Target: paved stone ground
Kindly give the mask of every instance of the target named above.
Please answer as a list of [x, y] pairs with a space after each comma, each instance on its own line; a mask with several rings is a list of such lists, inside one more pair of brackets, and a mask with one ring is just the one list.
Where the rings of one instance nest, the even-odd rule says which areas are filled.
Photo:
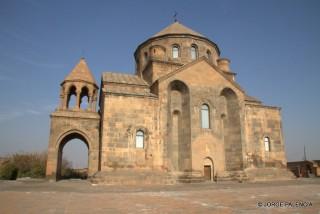
[[164, 213], [255, 213], [320, 213], [320, 179], [301, 179], [303, 180], [253, 183], [217, 183], [185, 184], [166, 186], [106, 186], [92, 185], [86, 181], [67, 180], [58, 182], [50, 182], [42, 180], [6, 181], [0, 181], [0, 214], [11, 213], [155, 213], [159, 214]]

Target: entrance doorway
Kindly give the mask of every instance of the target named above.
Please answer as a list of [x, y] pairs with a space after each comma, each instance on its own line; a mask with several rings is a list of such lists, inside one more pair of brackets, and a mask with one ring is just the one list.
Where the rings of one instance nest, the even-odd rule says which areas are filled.
[[214, 167], [212, 159], [210, 157], [206, 157], [204, 160], [204, 169], [203, 173], [204, 179], [208, 181], [212, 181], [214, 176]]
[[209, 165], [205, 165], [204, 168], [204, 176], [205, 180], [210, 180], [211, 182], [211, 166]]

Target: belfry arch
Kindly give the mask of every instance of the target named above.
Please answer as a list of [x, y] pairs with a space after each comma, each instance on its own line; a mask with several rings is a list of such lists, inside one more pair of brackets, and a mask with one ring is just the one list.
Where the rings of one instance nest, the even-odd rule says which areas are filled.
[[75, 100], [73, 104], [72, 102], [72, 98], [76, 99], [77, 93], [76, 95], [77, 91], [76, 93], [76, 87], [73, 85], [71, 85], [68, 90], [67, 98], [66, 109], [70, 109], [75, 107], [76, 106], [76, 102]]
[[88, 109], [86, 110], [90, 109], [89, 90], [87, 86], [83, 86], [81, 90], [80, 97], [80, 109], [84, 109], [84, 110]]
[[[50, 139], [49, 137], [48, 154], [46, 176], [51, 179], [55, 180], [60, 178], [61, 172], [62, 154], [63, 148], [71, 139], [79, 139], [87, 145], [88, 149], [88, 175], [89, 177], [95, 174], [100, 169], [99, 160], [99, 144], [100, 116], [96, 109], [97, 95], [98, 87], [84, 59], [82, 58], [69, 75], [65, 78], [61, 84], [60, 97], [60, 105], [50, 116], [51, 120]], [[76, 96], [76, 101], [75, 106], [69, 106], [70, 96]], [[85, 109], [81, 109], [81, 100], [87, 98], [87, 105]]]

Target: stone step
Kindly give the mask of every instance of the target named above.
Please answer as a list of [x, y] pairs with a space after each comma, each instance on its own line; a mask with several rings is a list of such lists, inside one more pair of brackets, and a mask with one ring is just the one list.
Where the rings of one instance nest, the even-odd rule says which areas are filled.
[[204, 182], [206, 181], [201, 172], [197, 171], [194, 171], [190, 172], [181, 172], [175, 173], [175, 176], [178, 183], [197, 183]]
[[139, 184], [143, 185], [148, 184], [175, 184], [176, 180], [169, 174], [165, 172], [152, 171], [138, 170], [116, 170], [118, 171], [99, 172], [97, 173], [92, 177], [90, 179], [91, 182], [96, 184], [117, 185], [135, 185]]
[[249, 168], [245, 170], [245, 172], [251, 181], [274, 180], [290, 180], [295, 179], [295, 177], [292, 172], [285, 168], [266, 167], [264, 168]]
[[[159, 171], [145, 170], [134, 170], [120, 170], [104, 172], [100, 172], [90, 178], [92, 183], [101, 184], [116, 184], [120, 185], [123, 184], [127, 185], [144, 184], [164, 184], [187, 183], [195, 183], [206, 182], [207, 180], [203, 177], [201, 172], [194, 171], [190, 172], [171, 172], [171, 173]], [[246, 181], [280, 180], [286, 180], [295, 179], [295, 176], [288, 170], [284, 168], [253, 168], [247, 169], [243, 171], [232, 171], [226, 172], [217, 176], [217, 181], [237, 181], [241, 182]]]
[[178, 178], [177, 181], [179, 183], [199, 183], [207, 181], [203, 178]]
[[247, 175], [244, 171], [231, 171], [227, 172], [223, 173], [225, 174], [219, 175], [217, 177], [217, 181], [236, 181], [240, 182], [247, 181], [249, 179]]

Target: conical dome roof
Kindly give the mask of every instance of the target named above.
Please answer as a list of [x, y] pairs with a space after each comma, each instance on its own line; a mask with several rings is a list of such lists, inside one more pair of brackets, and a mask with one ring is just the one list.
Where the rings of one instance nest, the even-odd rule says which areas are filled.
[[174, 23], [168, 26], [150, 38], [152, 38], [166, 35], [175, 34], [184, 34], [193, 35], [201, 37], [206, 37], [201, 34], [189, 28], [178, 22], [174, 22]]
[[93, 75], [88, 66], [84, 58], [81, 58], [79, 62], [67, 76], [64, 80], [65, 81], [83, 81], [91, 83], [97, 85]]
[[219, 55], [220, 55], [220, 51], [217, 45], [212, 41], [205, 36], [189, 28], [177, 21], [168, 26], [145, 41], [140, 44], [135, 51], [134, 56], [137, 57], [137, 54], [141, 47], [153, 41], [155, 41], [159, 39], [164, 39], [172, 37], [185, 37], [183, 38], [190, 37], [197, 37], [202, 40], [204, 40], [211, 44], [216, 50], [218, 54]]

